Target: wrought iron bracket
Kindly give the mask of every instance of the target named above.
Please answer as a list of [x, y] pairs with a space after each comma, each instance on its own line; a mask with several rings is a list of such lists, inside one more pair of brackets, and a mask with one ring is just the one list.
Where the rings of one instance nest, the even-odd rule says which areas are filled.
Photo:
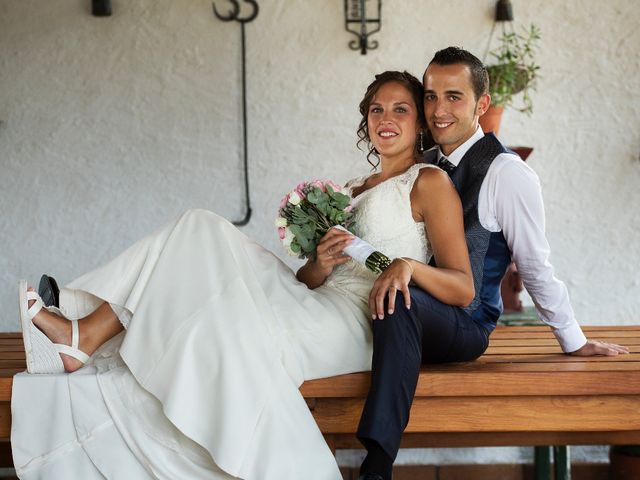
[[[368, 39], [373, 34], [381, 30], [381, 0], [377, 0], [377, 16], [372, 18], [367, 18], [366, 4], [368, 0], [344, 0], [345, 28], [348, 32], [356, 36], [357, 38], [349, 42], [349, 47], [353, 50], [360, 50], [361, 54], [365, 55], [368, 50], [376, 49], [378, 46], [378, 41]], [[369, 25], [374, 25], [373, 30], [368, 31]], [[355, 25], [353, 28], [349, 27]]]
[[242, 0], [250, 7], [248, 15], [242, 17], [240, 3], [238, 0], [227, 0], [231, 7], [230, 11], [224, 15], [217, 10], [215, 3], [212, 3], [213, 13], [215, 17], [224, 22], [235, 21], [239, 22], [241, 27], [242, 81], [242, 112], [243, 134], [243, 157], [246, 211], [244, 219], [232, 223], [237, 226], [243, 226], [249, 223], [252, 213], [249, 190], [248, 156], [247, 127], [247, 108], [246, 79], [246, 53], [245, 30], [245, 24], [253, 21], [258, 16], [259, 10], [259, 6], [255, 0]]

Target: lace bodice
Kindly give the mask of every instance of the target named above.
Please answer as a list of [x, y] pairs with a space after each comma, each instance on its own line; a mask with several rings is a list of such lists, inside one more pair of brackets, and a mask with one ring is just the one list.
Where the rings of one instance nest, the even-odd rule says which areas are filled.
[[[426, 164], [416, 164], [400, 175], [391, 178], [359, 194], [353, 201], [355, 210], [356, 234], [391, 259], [398, 257], [408, 257], [425, 262], [431, 257], [431, 248], [425, 233], [425, 226], [423, 222], [415, 222], [412, 215], [410, 199], [410, 192], [421, 168], [437, 168]], [[376, 276], [364, 266], [354, 261], [350, 261], [343, 265], [336, 267], [324, 284], [329, 287], [353, 294], [366, 301]], [[351, 190], [364, 184], [368, 176], [363, 176], [346, 183]]]

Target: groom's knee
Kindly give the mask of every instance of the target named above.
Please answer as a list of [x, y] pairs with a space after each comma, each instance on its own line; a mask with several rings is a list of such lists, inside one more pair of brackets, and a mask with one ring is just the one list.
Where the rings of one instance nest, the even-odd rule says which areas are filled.
[[389, 302], [387, 297], [384, 304], [385, 314], [384, 319], [377, 319], [373, 320], [373, 329], [374, 339], [387, 340], [409, 337], [419, 335], [419, 330], [415, 316], [411, 310], [406, 308], [405, 303], [405, 299], [402, 292], [398, 292], [395, 298], [394, 312], [389, 314]]

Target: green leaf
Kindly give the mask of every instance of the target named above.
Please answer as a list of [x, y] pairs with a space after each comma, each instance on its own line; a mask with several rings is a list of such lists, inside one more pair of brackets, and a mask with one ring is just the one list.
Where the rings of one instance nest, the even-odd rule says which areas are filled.
[[530, 92], [535, 90], [539, 67], [535, 62], [535, 56], [539, 41], [541, 37], [539, 28], [532, 23], [529, 28], [523, 28], [521, 32], [505, 32], [499, 39], [499, 47], [489, 52], [495, 63], [487, 67], [489, 78], [489, 92], [492, 98], [492, 105], [506, 107], [513, 105], [516, 95], [522, 92], [522, 107], [517, 107], [519, 111], [529, 114], [532, 112], [532, 101]]

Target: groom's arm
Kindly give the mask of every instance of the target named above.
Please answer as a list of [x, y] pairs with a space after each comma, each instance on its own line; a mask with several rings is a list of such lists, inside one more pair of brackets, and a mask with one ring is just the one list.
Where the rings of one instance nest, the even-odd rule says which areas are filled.
[[550, 249], [545, 233], [545, 215], [540, 185], [537, 175], [517, 157], [509, 158], [502, 157], [496, 167], [492, 184], [495, 218], [504, 235], [526, 289], [533, 299], [536, 309], [541, 320], [550, 326], [563, 351], [579, 355], [613, 355], [626, 352], [626, 348], [611, 344], [588, 341], [578, 323], [572, 308], [566, 286], [554, 274], [554, 270], [549, 260]]

